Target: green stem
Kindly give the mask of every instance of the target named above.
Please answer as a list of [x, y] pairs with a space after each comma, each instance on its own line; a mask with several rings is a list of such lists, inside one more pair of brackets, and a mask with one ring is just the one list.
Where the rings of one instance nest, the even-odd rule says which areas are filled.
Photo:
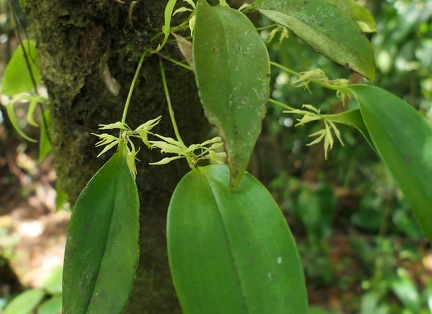
[[164, 69], [163, 64], [161, 59], [160, 61], [160, 66], [164, 90], [166, 97], [167, 102], [170, 116], [176, 138], [180, 143], [184, 145], [184, 143], [179, 133], [178, 128], [176, 124], [174, 112], [172, 108], [172, 106], [168, 88]]
[[257, 27], [256, 30], [259, 31], [268, 29], [273, 28], [279, 25], [277, 24], [272, 24], [270, 25], [269, 25], [261, 27]]
[[[170, 32], [173, 33], [180, 30], [184, 30], [188, 28], [189, 28], [188, 22], [190, 18], [190, 17], [187, 19], [179, 25], [175, 26], [170, 28]], [[152, 37], [150, 41], [153, 41], [160, 37], [164, 35], [164, 32], [160, 32], [153, 37]]]
[[280, 102], [270, 98], [268, 100], [269, 103], [272, 103], [281, 107], [288, 110], [293, 111], [291, 110], [296, 110], [296, 109]]
[[271, 61], [270, 60], [270, 64], [292, 75], [300, 77], [301, 75], [301, 73], [294, 71], [279, 64], [275, 62]]
[[161, 57], [171, 62], [188, 70], [193, 71], [191, 67], [185, 64], [174, 59], [164, 55], [158, 52], [156, 54]]
[[[310, 82], [314, 83], [322, 87], [329, 89], [338, 91], [342, 91], [344, 87], [340, 86], [332, 85], [325, 83], [321, 81], [310, 79]], [[294, 71], [279, 64], [275, 62], [271, 61], [270, 60], [270, 64], [292, 75], [296, 76], [301, 77], [302, 74], [298, 72]]]
[[[160, 67], [163, 85], [169, 111], [171, 121], [177, 141], [181, 143], [184, 147], [186, 147], [179, 133], [175, 118], [174, 112], [172, 108], [172, 105], [166, 80], [165, 72], [164, 69], [162, 59], [160, 59]], [[185, 156], [190, 167], [192, 169], [194, 168], [192, 164], [191, 157], [186, 155], [187, 156]]]
[[[130, 87], [127, 99], [125, 105], [123, 113], [121, 122], [125, 124], [128, 110], [132, 96], [138, 77], [139, 73], [146, 55], [147, 54], [147, 50], [145, 50], [142, 55], [137, 68], [132, 82]], [[120, 136], [121, 138], [121, 133]]]

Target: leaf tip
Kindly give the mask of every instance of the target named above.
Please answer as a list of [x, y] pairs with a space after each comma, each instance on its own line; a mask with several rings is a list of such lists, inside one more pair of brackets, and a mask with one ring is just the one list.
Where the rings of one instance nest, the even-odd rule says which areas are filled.
[[239, 169], [235, 169], [231, 168], [230, 171], [230, 178], [229, 187], [231, 192], [235, 192], [243, 176], [244, 172], [245, 171], [240, 171]]

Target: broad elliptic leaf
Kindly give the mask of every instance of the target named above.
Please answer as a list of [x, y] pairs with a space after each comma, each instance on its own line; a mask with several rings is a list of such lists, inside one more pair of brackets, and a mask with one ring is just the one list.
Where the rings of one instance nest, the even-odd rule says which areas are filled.
[[174, 284], [184, 313], [196, 314], [245, 313], [272, 313], [305, 314], [307, 309], [307, 301], [304, 275], [294, 239], [281, 212], [270, 194], [261, 183], [248, 173], [245, 174], [235, 192], [231, 192], [226, 184], [230, 171], [226, 165], [214, 165], [193, 170], [183, 177], [174, 192], [169, 206], [167, 226], [168, 254]]
[[363, 119], [378, 154], [398, 183], [402, 191], [407, 198], [426, 235], [432, 240], [432, 187], [431, 183], [432, 173], [432, 127], [415, 109], [405, 102], [392, 94], [377, 87], [364, 85], [354, 85], [346, 87], [358, 100]]
[[374, 19], [370, 12], [355, 0], [325, 0], [328, 2], [338, 7], [354, 20], [363, 32], [371, 33], [376, 31], [376, 24]]
[[127, 165], [125, 147], [121, 144], [118, 151], [112, 157], [94, 176], [81, 193], [74, 208], [68, 230], [64, 264], [63, 281], [63, 313], [77, 314], [84, 313], [122, 313], [127, 303], [132, 289], [139, 257], [139, 202], [136, 184]]
[[[41, 80], [41, 74], [39, 68], [39, 58], [38, 51], [36, 47], [36, 42], [33, 40], [23, 40], [21, 44], [16, 49], [4, 72], [1, 93], [10, 96], [30, 91], [36, 87], [32, 84], [38, 85]], [[26, 53], [24, 55], [24, 49]], [[32, 79], [33, 75], [34, 82]]]
[[211, 7], [205, 0], [198, 2], [193, 42], [193, 53], [196, 81], [203, 106], [208, 120], [217, 127], [224, 141], [231, 173], [230, 180], [230, 186], [234, 190], [245, 171], [257, 138], [261, 130], [261, 122], [265, 114], [265, 105], [269, 96], [269, 77], [270, 69], [268, 52], [265, 45], [253, 25], [247, 17], [238, 11], [230, 8], [218, 6]]
[[342, 65], [347, 65], [352, 69], [371, 81], [375, 78], [375, 69], [372, 49], [369, 41], [361, 32], [361, 30], [351, 17], [339, 8], [326, 1], [320, 0], [258, 0], [253, 3], [253, 7], [265, 16], [273, 21], [290, 29], [299, 37], [320, 53], [332, 60]]

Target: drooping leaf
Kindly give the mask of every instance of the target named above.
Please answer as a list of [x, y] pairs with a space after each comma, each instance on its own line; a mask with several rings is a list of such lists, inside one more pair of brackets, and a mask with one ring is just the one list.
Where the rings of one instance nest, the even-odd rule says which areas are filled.
[[39, 127], [38, 123], [34, 120], [34, 114], [36, 110], [38, 103], [38, 99], [37, 97], [33, 98], [33, 97], [30, 99], [29, 106], [27, 113], [27, 122], [31, 125], [35, 127]]
[[44, 117], [40, 124], [40, 130], [39, 149], [39, 153], [38, 162], [42, 162], [50, 151], [51, 151], [52, 147], [49, 134], [49, 129], [51, 124], [51, 120], [50, 111], [45, 109], [43, 113]]
[[270, 69], [268, 53], [265, 45], [260, 38], [253, 25], [243, 14], [230, 8], [218, 6], [212, 7], [205, 1], [199, 1], [197, 6], [196, 21], [193, 43], [193, 51], [196, 81], [205, 113], [210, 122], [217, 127], [224, 141], [231, 173], [230, 184], [232, 190], [236, 187], [246, 169], [251, 153], [261, 129], [261, 122], [265, 113], [265, 105], [269, 96], [269, 75]]
[[184, 313], [207, 313], [283, 313], [302, 314], [306, 313], [307, 305], [305, 284], [301, 263], [294, 240], [282, 214], [269, 192], [251, 174], [245, 173], [236, 191], [231, 193], [225, 182], [229, 177], [229, 168], [224, 165], [214, 165], [193, 170], [184, 176], [176, 188], [169, 206], [167, 228], [168, 251], [171, 270], [176, 290]]
[[362, 116], [375, 148], [377, 152], [399, 185], [414, 211], [416, 216], [426, 235], [432, 240], [432, 188], [431, 184], [432, 170], [432, 126], [413, 108], [408, 104], [394, 95], [377, 87], [364, 85], [354, 85], [346, 87], [355, 97], [359, 103]]
[[3, 77], [2, 88], [2, 94], [10, 96], [33, 90], [35, 87], [33, 84], [32, 75], [36, 86], [41, 82], [41, 74], [39, 68], [39, 58], [38, 51], [36, 47], [36, 42], [33, 40], [23, 40], [21, 44], [17, 48], [7, 66]]
[[369, 42], [355, 22], [339, 8], [326, 1], [320, 0], [256, 0], [253, 5], [260, 13], [277, 23], [290, 29], [298, 36], [320, 53], [332, 60], [342, 65], [347, 65], [352, 69], [372, 81], [375, 76], [375, 71], [374, 60], [371, 46]]
[[355, 0], [325, 0], [338, 7], [354, 20], [359, 26], [363, 32], [371, 33], [376, 31], [376, 24], [374, 19], [370, 12]]
[[41, 289], [31, 289], [20, 294], [14, 298], [4, 311], [3, 314], [27, 314], [31, 313], [34, 308], [38, 305], [45, 295], [45, 292]]
[[111, 158], [95, 175], [81, 193], [74, 208], [68, 230], [64, 264], [63, 281], [63, 313], [77, 314], [82, 313], [121, 313], [126, 305], [132, 289], [139, 257], [139, 202], [136, 184], [127, 165], [124, 144], [120, 144], [119, 149]]
[[6, 111], [9, 119], [12, 125], [19, 135], [21, 136], [28, 141], [32, 142], [36, 142], [36, 140], [31, 138], [24, 133], [24, 132], [19, 125], [17, 117], [16, 118], [14, 107], [15, 103], [23, 99], [27, 99], [27, 96], [21, 95], [13, 98], [9, 101], [6, 107]]

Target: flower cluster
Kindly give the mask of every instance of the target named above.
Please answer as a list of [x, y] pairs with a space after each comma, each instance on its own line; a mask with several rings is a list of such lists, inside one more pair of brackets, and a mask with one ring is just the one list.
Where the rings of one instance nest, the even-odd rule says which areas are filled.
[[136, 150], [134, 145], [130, 138], [135, 137], [140, 138], [144, 144], [151, 148], [148, 138], [148, 134], [153, 134], [150, 130], [160, 122], [161, 116], [160, 116], [142, 124], [133, 131], [126, 123], [119, 122], [108, 124], [100, 124], [99, 130], [103, 130], [118, 129], [120, 133], [120, 137], [116, 137], [107, 133], [99, 134], [91, 133], [101, 139], [96, 143], [96, 147], [105, 146], [103, 150], [99, 153], [98, 157], [117, 145], [121, 142], [124, 142], [126, 147], [127, 153], [127, 162], [130, 170], [135, 178], [137, 172], [135, 164], [136, 156], [139, 150], [140, 149]]
[[339, 99], [340, 97], [344, 106], [345, 104], [345, 100], [347, 95], [343, 92], [343, 87], [349, 85], [349, 80], [345, 79], [338, 79], [330, 80], [321, 69], [318, 68], [311, 71], [301, 72], [301, 77], [292, 83], [297, 87], [302, 87], [310, 93], [311, 93], [309, 86], [310, 83], [314, 83], [336, 90], [336, 94]]
[[[161, 136], [150, 131], [160, 122], [161, 116], [142, 124], [133, 131], [126, 123], [119, 122], [108, 124], [101, 124], [99, 129], [103, 130], [118, 129], [120, 133], [120, 137], [116, 137], [107, 133], [99, 134], [91, 133], [101, 139], [96, 143], [96, 147], [105, 146], [98, 156], [100, 156], [112, 148], [118, 145], [122, 142], [124, 143], [127, 151], [127, 163], [132, 174], [135, 178], [137, 172], [135, 162], [138, 151], [131, 140], [132, 137], [140, 138], [145, 145], [150, 149], [155, 148], [160, 149], [162, 153], [176, 154], [172, 157], [167, 157], [157, 162], [149, 163], [152, 165], [161, 165], [166, 164], [174, 160], [182, 158], [186, 158], [191, 165], [195, 167], [200, 161], [207, 160], [212, 164], [218, 164], [223, 163], [226, 157], [226, 153], [220, 150], [223, 145], [221, 137], [216, 137], [199, 144], [194, 144], [187, 146], [181, 141], [169, 137]], [[148, 140], [149, 135], [157, 136], [161, 140]]]
[[157, 134], [155, 136], [159, 137], [162, 141], [150, 141], [153, 148], [157, 148], [161, 150], [161, 153], [168, 153], [175, 154], [176, 156], [164, 158], [158, 162], [150, 163], [152, 165], [163, 165], [177, 159], [184, 158], [188, 159], [193, 166], [196, 166], [201, 160], [209, 160], [213, 164], [223, 164], [226, 157], [226, 152], [217, 152], [223, 145], [222, 139], [220, 137], [216, 137], [199, 144], [194, 144], [187, 146], [182, 142], [169, 137], [165, 137]]
[[340, 136], [340, 132], [336, 126], [333, 122], [326, 118], [326, 116], [321, 114], [320, 110], [310, 105], [306, 104], [302, 106], [310, 111], [300, 110], [295, 110], [285, 111], [288, 113], [300, 114], [304, 116], [300, 119], [298, 119], [299, 123], [296, 124], [296, 126], [305, 124], [312, 121], [318, 121], [320, 120], [324, 122], [324, 128], [314, 133], [309, 135], [310, 138], [316, 136], [317, 138], [307, 145], [310, 146], [316, 144], [320, 142], [324, 139], [324, 147], [325, 159], [327, 159], [327, 154], [332, 148], [334, 143], [333, 132], [343, 147], [344, 144]]

